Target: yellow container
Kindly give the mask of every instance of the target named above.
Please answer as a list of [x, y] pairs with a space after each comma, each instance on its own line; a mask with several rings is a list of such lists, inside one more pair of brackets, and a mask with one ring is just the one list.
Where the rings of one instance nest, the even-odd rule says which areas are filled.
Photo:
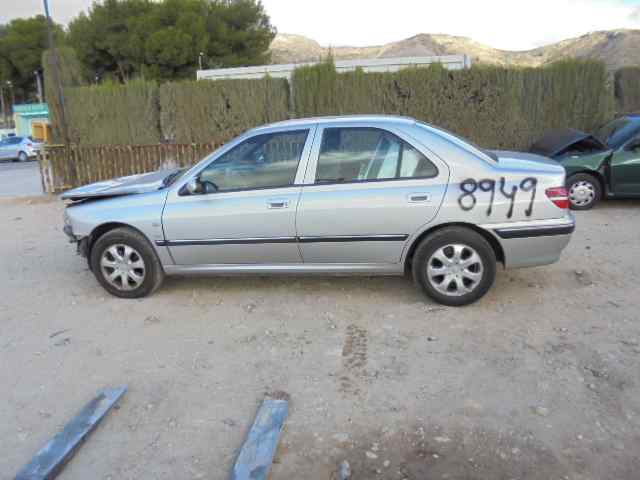
[[47, 122], [32, 122], [32, 137], [36, 140], [41, 141], [47, 143], [51, 143], [51, 125]]

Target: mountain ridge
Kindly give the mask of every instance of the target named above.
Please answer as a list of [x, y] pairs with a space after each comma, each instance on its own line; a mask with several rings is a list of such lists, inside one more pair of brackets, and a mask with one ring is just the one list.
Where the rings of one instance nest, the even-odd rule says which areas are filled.
[[270, 48], [273, 63], [298, 63], [318, 60], [327, 56], [330, 50], [336, 60], [460, 54], [468, 54], [474, 63], [510, 66], [540, 66], [564, 58], [591, 58], [603, 61], [610, 72], [625, 66], [640, 66], [640, 30], [618, 29], [591, 32], [581, 36], [560, 41], [526, 51], [513, 51], [497, 49], [481, 43], [467, 37], [439, 34], [421, 33], [400, 41], [374, 46], [356, 47], [348, 46], [324, 47], [314, 40], [301, 35], [287, 34], [278, 34], [273, 41]]

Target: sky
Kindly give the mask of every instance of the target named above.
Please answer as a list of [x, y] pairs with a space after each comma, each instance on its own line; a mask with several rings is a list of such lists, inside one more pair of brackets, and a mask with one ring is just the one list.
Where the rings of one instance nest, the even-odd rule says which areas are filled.
[[[640, 28], [640, 0], [263, 0], [263, 4], [279, 32], [298, 34], [314, 39], [324, 46], [358, 46], [377, 45], [404, 39], [420, 33], [442, 33], [469, 37], [492, 47], [510, 50], [526, 50], [593, 31], [623, 28]], [[42, 0], [0, 0], [0, 24], [13, 18], [38, 14], [43, 11]], [[93, 0], [49, 0], [51, 12], [56, 21], [65, 24], [81, 11], [88, 9]]]

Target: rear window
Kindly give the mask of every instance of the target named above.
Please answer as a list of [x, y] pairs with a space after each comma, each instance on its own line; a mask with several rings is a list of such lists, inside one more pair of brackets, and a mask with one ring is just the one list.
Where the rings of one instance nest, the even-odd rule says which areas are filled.
[[487, 158], [495, 162], [499, 162], [498, 156], [492, 151], [484, 149], [467, 139], [442, 128], [433, 126], [423, 122], [417, 122], [417, 125], [427, 130], [431, 130], [436, 132], [448, 140], [460, 147], [476, 155]]

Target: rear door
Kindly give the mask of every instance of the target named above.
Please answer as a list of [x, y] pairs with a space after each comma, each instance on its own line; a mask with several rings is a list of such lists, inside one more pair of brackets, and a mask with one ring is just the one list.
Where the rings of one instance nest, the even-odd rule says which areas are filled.
[[448, 169], [444, 163], [415, 143], [399, 130], [376, 128], [360, 124], [334, 126], [327, 124], [319, 126], [297, 213], [297, 229], [304, 263], [366, 263], [375, 264], [399, 262], [408, 237], [435, 217], [447, 187]]

